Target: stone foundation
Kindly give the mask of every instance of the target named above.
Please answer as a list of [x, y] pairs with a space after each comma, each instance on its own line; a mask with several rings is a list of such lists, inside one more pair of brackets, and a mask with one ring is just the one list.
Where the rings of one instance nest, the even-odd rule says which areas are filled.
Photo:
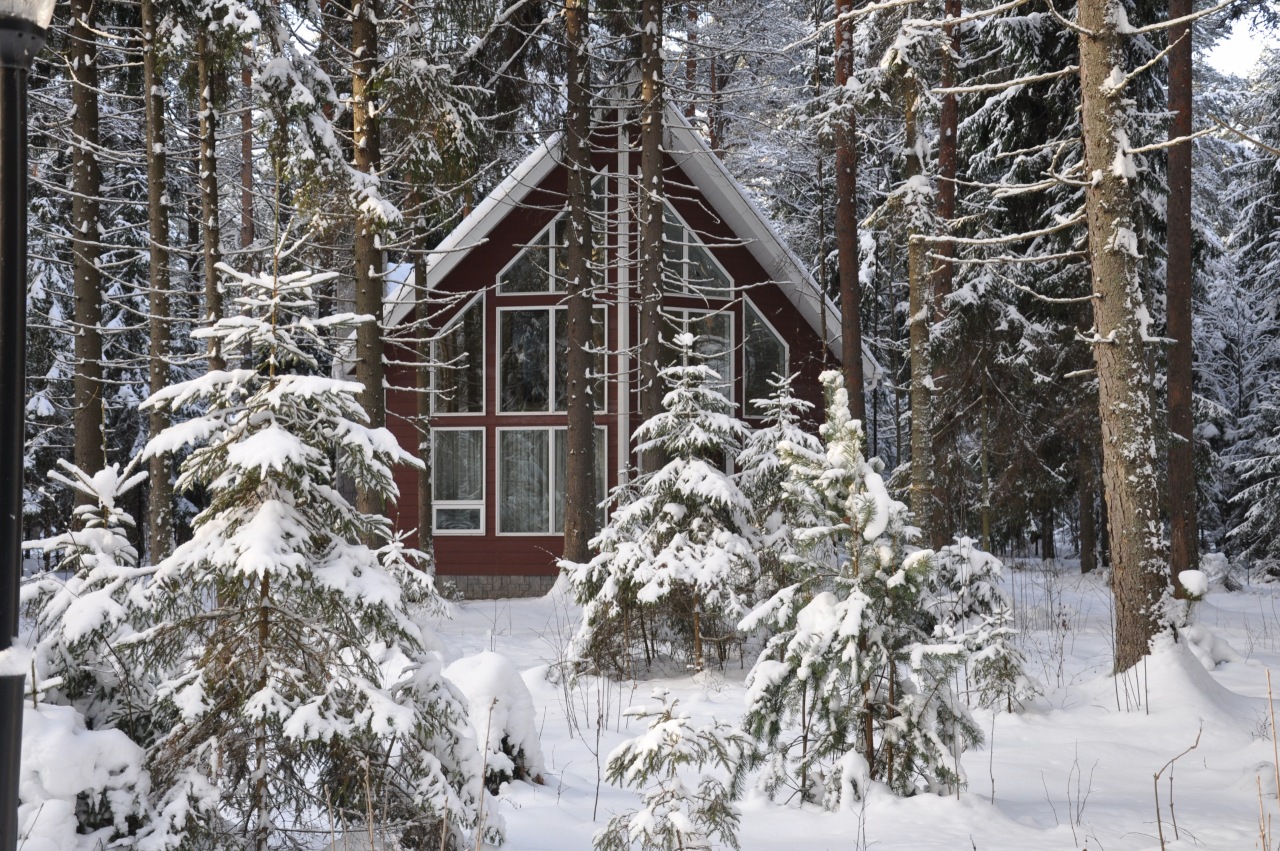
[[556, 580], [556, 576], [514, 576], [480, 575], [459, 576], [439, 575], [436, 580], [437, 590], [449, 597], [450, 585], [466, 600], [506, 598], [539, 597], [549, 592]]

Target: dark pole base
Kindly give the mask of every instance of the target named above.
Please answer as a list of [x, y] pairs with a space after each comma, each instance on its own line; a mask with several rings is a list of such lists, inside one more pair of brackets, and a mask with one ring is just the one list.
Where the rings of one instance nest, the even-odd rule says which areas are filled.
[[22, 734], [22, 717], [24, 693], [24, 676], [6, 676], [0, 678], [0, 806], [5, 807], [0, 819], [0, 850], [9, 851], [17, 848], [18, 834], [17, 816]]

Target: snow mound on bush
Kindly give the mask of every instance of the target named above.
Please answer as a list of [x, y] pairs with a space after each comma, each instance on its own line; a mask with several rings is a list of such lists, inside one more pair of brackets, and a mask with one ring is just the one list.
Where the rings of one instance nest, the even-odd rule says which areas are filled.
[[82, 716], [71, 706], [41, 705], [37, 709], [28, 705], [23, 710], [21, 768], [19, 783], [19, 846], [25, 851], [87, 851], [106, 847], [113, 834], [111, 826], [86, 834], [77, 833], [77, 798], [83, 794], [91, 802], [104, 795], [117, 822], [115, 829], [127, 832], [126, 817], [138, 813], [151, 783], [143, 768], [144, 751], [120, 730], [86, 730]]
[[444, 674], [464, 696], [468, 705], [468, 714], [475, 729], [477, 743], [488, 741], [487, 773], [505, 775], [517, 779], [533, 779], [544, 773], [545, 769], [536, 723], [537, 717], [532, 697], [525, 681], [507, 658], [497, 653], [486, 651], [454, 661], [444, 669]]

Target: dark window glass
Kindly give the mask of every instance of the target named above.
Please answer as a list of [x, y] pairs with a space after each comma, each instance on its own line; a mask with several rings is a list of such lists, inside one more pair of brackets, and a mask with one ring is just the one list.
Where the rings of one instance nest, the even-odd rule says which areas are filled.
[[545, 230], [527, 247], [518, 256], [514, 263], [503, 272], [500, 279], [500, 292], [507, 293], [547, 292], [550, 285], [548, 247], [548, 234]]
[[545, 309], [501, 311], [501, 370], [500, 409], [506, 412], [548, 411], [549, 395], [549, 311]]
[[[567, 458], [568, 454], [567, 431], [562, 429], [554, 431], [556, 468], [555, 487], [552, 502], [554, 513], [554, 529], [558, 532], [564, 531], [565, 482], [567, 478]], [[597, 516], [597, 525], [603, 525], [605, 518], [604, 506], [607, 456], [606, 433], [604, 429], [597, 428], [594, 435], [595, 473], [595, 501], [598, 507]]]
[[744, 407], [749, 416], [759, 413], [753, 404], [753, 400], [765, 398], [771, 395], [772, 390], [768, 382], [778, 376], [785, 375], [787, 370], [785, 345], [757, 312], [749, 302], [744, 307], [745, 321], [744, 360], [745, 366], [744, 385]]
[[435, 514], [435, 526], [437, 531], [481, 531], [481, 508], [437, 508]]
[[484, 348], [483, 344], [484, 306], [482, 299], [477, 299], [462, 315], [459, 319], [435, 344], [435, 361], [440, 365], [435, 372], [435, 386], [434, 409], [438, 414], [477, 413], [483, 411], [484, 397]]
[[[595, 352], [591, 385], [594, 403], [594, 410], [600, 411], [604, 410], [606, 401], [604, 384], [605, 362], [605, 312], [603, 308], [594, 308], [592, 316], [592, 347]], [[555, 394], [555, 411], [567, 411], [567, 389], [568, 385], [567, 364], [568, 345], [567, 334], [567, 309], [561, 308], [556, 310], [555, 321], [555, 367], [556, 371]]]

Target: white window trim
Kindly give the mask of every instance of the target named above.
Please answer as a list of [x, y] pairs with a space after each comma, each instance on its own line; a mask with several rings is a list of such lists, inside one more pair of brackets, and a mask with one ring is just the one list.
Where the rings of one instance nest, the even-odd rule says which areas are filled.
[[747, 398], [746, 375], [746, 351], [748, 334], [746, 325], [748, 317], [746, 310], [751, 309], [782, 346], [784, 358], [783, 369], [783, 377], [791, 375], [790, 346], [784, 335], [780, 334], [777, 329], [758, 306], [748, 297], [744, 296], [743, 325], [743, 369], [742, 374], [743, 386], [741, 408], [743, 416], [759, 419], [759, 414], [751, 409], [751, 400]]
[[[543, 431], [546, 436], [549, 468], [547, 472], [548, 491], [546, 495], [549, 526], [554, 520], [555, 514], [554, 496], [556, 492], [555, 433], [567, 431], [567, 426], [559, 425], [532, 425], [528, 426], [501, 426], [495, 428], [495, 451], [497, 471], [494, 490], [495, 516], [495, 535], [502, 537], [563, 537], [563, 532], [502, 532], [501, 502], [502, 480], [503, 471], [501, 433], [508, 431]], [[604, 445], [606, 461], [604, 467], [607, 468], [607, 427], [595, 424], [597, 446]], [[596, 473], [604, 478], [606, 499], [608, 495], [608, 484], [607, 469], [600, 469]], [[608, 510], [606, 505], [606, 522], [608, 515]]]
[[479, 302], [481, 313], [481, 351], [479, 356], [482, 374], [481, 408], [476, 412], [445, 412], [436, 410], [438, 397], [436, 377], [439, 369], [433, 367], [431, 371], [431, 407], [432, 417], [483, 417], [487, 412], [488, 383], [486, 358], [488, 350], [487, 327], [487, 314], [484, 302], [484, 290], [469, 300], [431, 343], [432, 360], [435, 361], [438, 349], [438, 337], [444, 336], [460, 324], [465, 314]]
[[[555, 311], [567, 311], [567, 305], [557, 304], [553, 305], [514, 305], [498, 307], [495, 353], [495, 372], [498, 380], [495, 386], [495, 403], [497, 416], [532, 416], [536, 415], [565, 416], [568, 411], [553, 408], [556, 397], [556, 378]], [[540, 311], [552, 312], [548, 324], [548, 408], [544, 410], [524, 411], [503, 411], [502, 406], [502, 376], [503, 353], [500, 347], [503, 336], [503, 313], [515, 311]], [[593, 301], [591, 310], [602, 312], [604, 342], [602, 353], [606, 360], [605, 374], [600, 376], [603, 391], [597, 401], [597, 406], [593, 413], [597, 415], [607, 413], [609, 381], [607, 360], [609, 351], [608, 316], [608, 304]]]
[[[432, 473], [432, 515], [431, 519], [433, 534], [449, 536], [482, 536], [486, 534], [486, 529], [487, 455], [487, 430], [482, 426], [432, 427], [431, 447]], [[438, 500], [434, 499], [436, 466], [436, 433], [445, 431], [479, 431], [482, 435], [481, 468], [481, 500]], [[443, 508], [479, 509], [480, 515], [479, 528], [474, 530], [442, 529], [436, 525], [436, 511]]]
[[[737, 289], [735, 279], [724, 267], [711, 249], [696, 231], [688, 223], [669, 201], [664, 200], [664, 211], [672, 214], [683, 228], [686, 238], [681, 242], [682, 258], [682, 275], [680, 289], [665, 291], [665, 295], [713, 300], [734, 300]], [[723, 297], [719, 297], [712, 291], [706, 288], [690, 288], [687, 275], [690, 264], [689, 254], [690, 248], [694, 244], [701, 247], [726, 280], [728, 284]]]

